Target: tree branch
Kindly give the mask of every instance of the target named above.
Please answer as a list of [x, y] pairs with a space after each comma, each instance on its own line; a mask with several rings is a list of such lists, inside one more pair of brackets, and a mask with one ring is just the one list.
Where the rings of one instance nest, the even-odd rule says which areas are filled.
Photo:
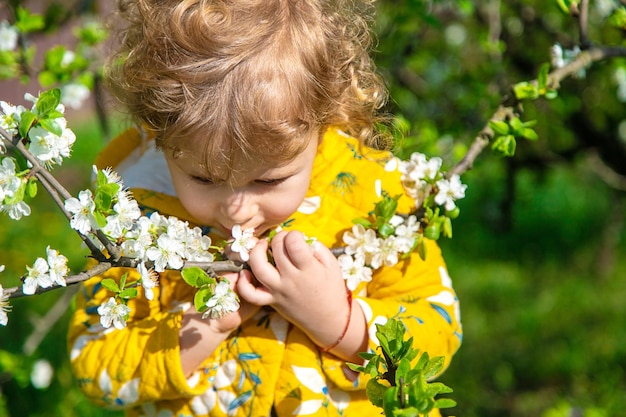
[[[581, 52], [572, 62], [565, 66], [554, 70], [548, 76], [548, 85], [553, 88], [559, 89], [561, 81], [594, 63], [618, 56], [626, 56], [626, 48], [620, 47], [592, 47]], [[467, 153], [462, 160], [448, 171], [447, 176], [450, 177], [455, 174], [461, 175], [472, 168], [475, 160], [494, 137], [494, 133], [487, 123], [473, 141]], [[519, 103], [518, 99], [506, 97], [496, 111], [489, 121], [504, 121], [508, 117], [514, 115]], [[537, 79], [530, 81], [530, 83], [537, 85]], [[512, 99], [513, 103], [508, 104]]]
[[[67, 286], [75, 285], [102, 274], [112, 268], [119, 267], [136, 268], [142, 260], [131, 258], [123, 257], [114, 262], [106, 261], [100, 262], [90, 269], [82, 272], [78, 274], [69, 276], [65, 279]], [[218, 274], [222, 272], [238, 272], [248, 267], [240, 262], [228, 260], [229, 261], [201, 262], [185, 262], [182, 268], [193, 267], [198, 267], [206, 271], [210, 274]], [[4, 289], [4, 294], [11, 298], [18, 298], [26, 296], [23, 292], [22, 287], [12, 287]], [[35, 294], [39, 294], [65, 287], [60, 285], [56, 285], [46, 288], [37, 287]], [[146, 262], [146, 268], [152, 268], [154, 264], [153, 262]]]

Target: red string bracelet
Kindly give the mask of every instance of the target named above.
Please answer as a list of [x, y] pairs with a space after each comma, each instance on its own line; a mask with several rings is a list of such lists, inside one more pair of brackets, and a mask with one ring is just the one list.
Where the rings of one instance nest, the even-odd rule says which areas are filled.
[[327, 352], [331, 350], [341, 343], [345, 336], [348, 330], [351, 321], [352, 307], [352, 293], [349, 288], [346, 287], [347, 299], [349, 307], [349, 311], [348, 318], [346, 325], [343, 331], [339, 337], [331, 346], [324, 348], [320, 348], [320, 352]]

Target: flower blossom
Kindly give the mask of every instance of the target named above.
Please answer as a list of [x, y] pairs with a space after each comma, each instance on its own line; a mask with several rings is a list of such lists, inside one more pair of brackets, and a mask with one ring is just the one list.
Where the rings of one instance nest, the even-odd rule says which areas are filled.
[[27, 295], [34, 295], [38, 287], [44, 288], [48, 288], [52, 286], [53, 282], [49, 274], [49, 266], [46, 260], [42, 258], [37, 258], [32, 268], [27, 266], [28, 274], [24, 280], [23, 289], [23, 293]]
[[256, 244], [256, 240], [254, 236], [254, 229], [250, 228], [242, 231], [241, 226], [239, 225], [234, 225], [232, 229], [232, 236], [234, 239], [230, 249], [234, 252], [239, 253], [242, 261], [245, 262], [249, 260], [249, 253], [251, 249], [253, 249]]
[[62, 87], [61, 92], [61, 102], [65, 105], [73, 109], [80, 109], [84, 102], [90, 95], [90, 90], [85, 85], [78, 83], [71, 83]]
[[5, 21], [0, 22], [0, 51], [13, 51], [17, 47], [18, 37], [18, 32], [16, 28], [10, 25], [8, 21], [4, 20]]
[[219, 318], [236, 311], [239, 309], [239, 301], [237, 295], [230, 289], [228, 280], [222, 280], [216, 285], [214, 294], [206, 303], [207, 309], [203, 314], [202, 318], [210, 317], [211, 318]]
[[350, 231], [345, 232], [343, 236], [343, 241], [347, 246], [345, 250], [346, 254], [351, 255], [355, 254], [364, 256], [368, 253], [376, 252], [380, 245], [377, 237], [375, 231], [371, 229], [366, 229], [362, 224], [355, 224]]
[[9, 204], [1, 205], [0, 203], [0, 211], [8, 213], [9, 217], [14, 220], [20, 220], [24, 216], [28, 216], [31, 214], [31, 210], [30, 206], [23, 201], [18, 202], [13, 204]]
[[146, 255], [148, 259], [155, 262], [155, 270], [158, 272], [163, 272], [168, 265], [172, 269], [179, 269], [183, 267], [183, 261], [181, 254], [184, 248], [183, 244], [178, 240], [166, 234], [160, 235], [157, 240], [157, 247], [151, 247], [146, 250]]
[[[7, 312], [11, 311], [11, 307], [8, 301], [9, 298], [9, 294], [4, 294], [4, 289], [0, 283], [0, 325], [6, 326], [8, 322], [8, 317]], [[0, 272], [4, 269], [4, 265], [0, 265]]]
[[369, 282], [372, 278], [372, 269], [365, 265], [365, 261], [364, 257], [359, 255], [353, 256], [347, 254], [343, 254], [338, 257], [338, 262], [342, 272], [343, 277], [346, 281], [347, 287], [353, 292], [361, 282]]
[[79, 198], [71, 197], [65, 201], [65, 209], [73, 215], [70, 221], [70, 226], [84, 235], [88, 234], [92, 229], [98, 231], [99, 227], [94, 216], [95, 207], [95, 203], [93, 200], [93, 196], [90, 190], [84, 190], [79, 192]]
[[415, 200], [419, 200], [424, 198], [430, 189], [430, 185], [429, 181], [434, 181], [438, 174], [442, 164], [442, 159], [438, 157], [434, 157], [428, 160], [426, 155], [416, 152], [411, 155], [410, 160], [402, 161], [398, 164], [398, 170], [402, 173], [401, 182], [409, 196]]
[[18, 129], [19, 123], [21, 119], [21, 115], [26, 109], [22, 106], [14, 106], [4, 101], [0, 101], [0, 108], [3, 114], [0, 114], [0, 127], [4, 128], [9, 134], [14, 135], [18, 133]]
[[462, 184], [459, 175], [453, 175], [449, 180], [443, 179], [437, 182], [438, 192], [435, 198], [435, 202], [440, 205], [443, 205], [447, 211], [451, 211], [456, 207], [455, 200], [464, 198], [467, 185]]
[[141, 276], [141, 284], [144, 289], [144, 293], [147, 300], [153, 300], [154, 296], [153, 288], [158, 285], [158, 274], [152, 269], [148, 269], [143, 261], [136, 267]]
[[126, 316], [130, 313], [131, 309], [126, 305], [122, 303], [118, 304], [113, 296], [106, 303], [99, 306], [97, 311], [100, 316], [100, 323], [105, 328], [109, 328], [112, 323], [116, 329], [124, 329], [126, 326]]
[[13, 158], [5, 157], [0, 165], [0, 205], [2, 205], [3, 200], [7, 197], [12, 197], [19, 189], [21, 185], [21, 180], [16, 174], [16, 167]]
[[122, 237], [125, 231], [129, 230], [137, 219], [139, 219], [141, 215], [141, 211], [136, 200], [128, 198], [124, 193], [118, 193], [118, 200], [113, 207], [114, 214], [107, 217], [107, 223], [103, 230], [103, 232], [116, 239]]
[[72, 146], [76, 140], [76, 136], [72, 130], [66, 127], [67, 122], [63, 117], [55, 119], [62, 130], [62, 134], [59, 136], [39, 126], [35, 126], [29, 130], [28, 135], [31, 142], [29, 150], [36, 158], [44, 164], [50, 164], [54, 163], [61, 165], [64, 157], [66, 158], [70, 156]]
[[52, 249], [48, 246], [46, 250], [47, 254], [47, 261], [49, 268], [48, 272], [51, 280], [54, 283], [61, 286], [66, 286], [65, 278], [69, 271], [67, 264], [68, 260], [65, 256], [61, 254], [56, 250]]

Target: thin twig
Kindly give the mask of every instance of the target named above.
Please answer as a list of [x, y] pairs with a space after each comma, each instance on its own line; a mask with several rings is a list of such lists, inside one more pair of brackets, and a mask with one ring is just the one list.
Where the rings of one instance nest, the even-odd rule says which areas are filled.
[[[115, 262], [104, 261], [97, 264], [92, 268], [75, 275], [66, 277], [66, 286], [76, 285], [93, 277], [100, 275], [114, 267], [136, 268], [142, 261], [138, 259], [123, 257]], [[193, 267], [198, 267], [210, 273], [218, 274], [221, 272], [238, 272], [246, 268], [246, 265], [240, 262], [233, 261], [200, 262], [185, 262], [182, 268]], [[24, 294], [22, 287], [12, 287], [4, 289], [4, 294], [11, 298], [20, 298], [28, 295]], [[39, 294], [65, 287], [60, 285], [56, 285], [46, 288], [37, 287], [35, 294]], [[145, 262], [147, 269], [153, 268], [154, 262]]]
[[[581, 52], [572, 62], [565, 66], [554, 70], [548, 76], [548, 85], [553, 88], [558, 89], [562, 80], [572, 75], [596, 62], [620, 56], [626, 56], [626, 48], [620, 47], [592, 47]], [[462, 160], [448, 171], [447, 176], [449, 177], [455, 174], [461, 175], [473, 167], [473, 163], [494, 136], [494, 133], [487, 123], [473, 141], [467, 153]], [[503, 101], [489, 121], [505, 120], [505, 118], [515, 113], [515, 104], [518, 104], [516, 99], [514, 104], [509, 105], [503, 104], [511, 99], [508, 98]], [[538, 85], [536, 79], [529, 82], [532, 84]]]

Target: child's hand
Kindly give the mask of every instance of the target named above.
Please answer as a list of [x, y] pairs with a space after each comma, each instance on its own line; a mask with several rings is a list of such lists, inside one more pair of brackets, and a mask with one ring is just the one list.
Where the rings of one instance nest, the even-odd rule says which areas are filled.
[[345, 285], [340, 268], [336, 259], [329, 249], [319, 243], [314, 250], [306, 243], [303, 233], [295, 231], [277, 233], [271, 242], [272, 253], [276, 267], [268, 262], [267, 254], [268, 246], [267, 240], [260, 240], [251, 252], [248, 263], [255, 277], [248, 275], [242, 276], [236, 287], [241, 298], [257, 305], [270, 305], [286, 319], [300, 328], [320, 347], [331, 346], [344, 331], [350, 310], [347, 299]]
[[[202, 318], [202, 313], [198, 313], [194, 308], [188, 309], [183, 315], [179, 337], [182, 370], [186, 375], [190, 375], [230, 334], [234, 330], [251, 317], [259, 310], [259, 306], [241, 299], [239, 310], [219, 318]], [[252, 273], [244, 270], [238, 273], [228, 273], [223, 276], [229, 280], [232, 290], [240, 280], [250, 281]]]

